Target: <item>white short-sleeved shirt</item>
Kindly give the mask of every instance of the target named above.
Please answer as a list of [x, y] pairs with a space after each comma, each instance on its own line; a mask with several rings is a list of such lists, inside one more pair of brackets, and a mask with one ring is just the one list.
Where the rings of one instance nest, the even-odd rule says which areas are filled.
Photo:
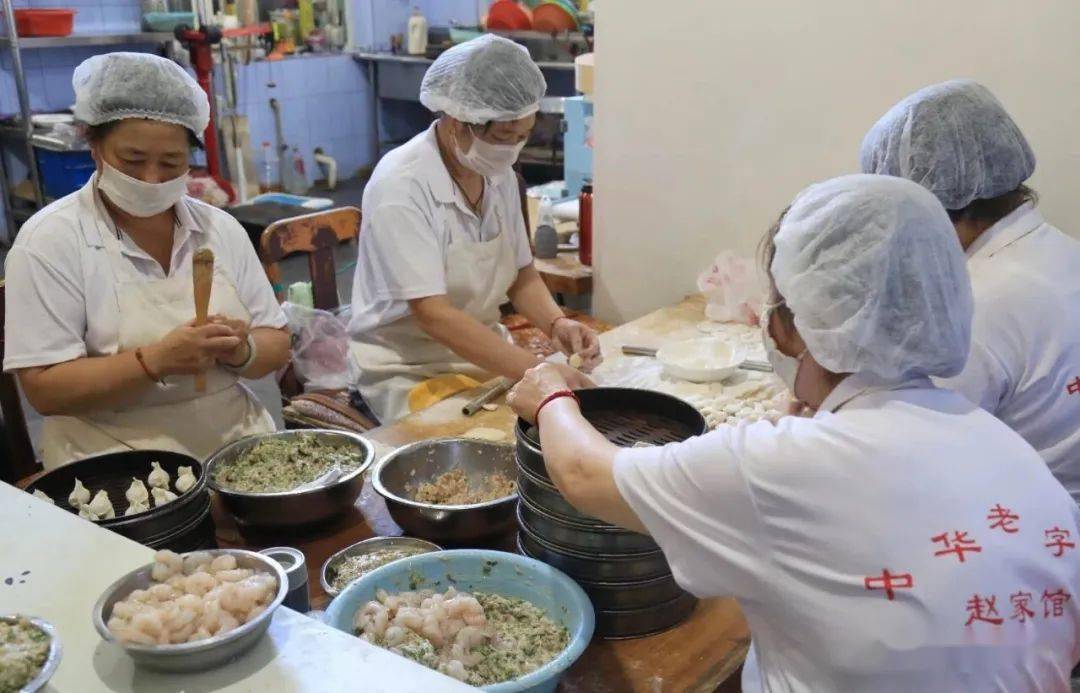
[[907, 382], [904, 389], [865, 389], [884, 385], [857, 374], [840, 384], [813, 419], [794, 418], [721, 428], [702, 437], [661, 448], [623, 450], [615, 460], [615, 479], [620, 492], [662, 548], [680, 585], [696, 595], [737, 597], [750, 625], [755, 646], [745, 668], [744, 691], [1067, 691], [1070, 670], [1080, 657], [1080, 511], [1033, 449], [1005, 425], [954, 392], [934, 389], [926, 379]]
[[362, 204], [362, 220], [352, 297], [352, 315], [348, 331], [354, 336], [391, 323], [408, 315], [408, 300], [446, 294], [446, 262], [451, 244], [489, 241], [504, 232], [510, 234], [517, 270], [532, 264], [532, 256], [521, 208], [517, 178], [511, 169], [501, 176], [486, 179], [482, 215], [477, 217], [450, 176], [439, 153], [434, 122], [428, 129], [381, 159], [365, 189]]
[[1025, 204], [984, 232], [967, 250], [975, 306], [971, 352], [965, 369], [959, 376], [942, 381], [943, 386], [957, 390], [1013, 428], [1039, 452], [1057, 478], [1080, 504], [1080, 243], [1050, 225], [1032, 204]]
[[[87, 356], [111, 355], [118, 352], [119, 329], [116, 278], [100, 235], [115, 228], [100, 217], [94, 202], [93, 179], [86, 187], [47, 206], [23, 225], [6, 260], [6, 308], [4, 369], [8, 371], [55, 364]], [[176, 207], [177, 221], [169, 275], [190, 275], [193, 253], [206, 245], [215, 251], [215, 261], [227, 269], [240, 298], [252, 316], [252, 327], [284, 327], [287, 322], [248, 236], [238, 222], [226, 213], [187, 196]], [[122, 253], [130, 263], [128, 280], [144, 278], [148, 281], [167, 278], [160, 265], [122, 233]]]

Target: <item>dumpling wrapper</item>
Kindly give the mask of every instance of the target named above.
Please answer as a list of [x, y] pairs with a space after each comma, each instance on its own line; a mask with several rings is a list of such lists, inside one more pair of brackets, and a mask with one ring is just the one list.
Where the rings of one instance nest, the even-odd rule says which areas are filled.
[[90, 512], [98, 518], [110, 519], [110, 515], [115, 518], [115, 512], [106, 490], [99, 490], [90, 503], [88, 507]]
[[[196, 484], [196, 477], [191, 472], [189, 466], [188, 468], [180, 467], [181, 473], [174, 484], [178, 492], [182, 494], [186, 492]], [[187, 473], [183, 473], [183, 470], [187, 470]]]
[[125, 511], [123, 516], [130, 516], [140, 513], [147, 512], [150, 508], [146, 501], [142, 503], [131, 503]]
[[149, 496], [148, 490], [141, 480], [133, 478], [131, 484], [125, 493], [126, 498], [130, 504], [144, 504], [148, 502]]
[[90, 492], [82, 483], [78, 478], [76, 478], [74, 487], [68, 498], [69, 505], [74, 508], [80, 508], [90, 502], [91, 495]]
[[168, 473], [161, 468], [160, 462], [155, 461], [151, 462], [152, 469], [147, 478], [147, 484], [153, 488], [158, 488], [167, 489], [170, 481], [170, 477]]
[[179, 497], [174, 493], [165, 488], [154, 488], [150, 491], [153, 498], [155, 507], [160, 507], [177, 499]]

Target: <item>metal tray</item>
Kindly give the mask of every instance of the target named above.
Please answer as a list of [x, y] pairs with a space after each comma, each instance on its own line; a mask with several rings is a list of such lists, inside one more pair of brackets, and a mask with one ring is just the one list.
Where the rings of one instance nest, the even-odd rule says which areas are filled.
[[596, 526], [569, 522], [532, 505], [529, 501], [522, 499], [519, 503], [517, 516], [519, 525], [554, 545], [568, 550], [611, 554], [634, 553], [659, 550], [659, 546], [648, 536], [625, 530], [612, 526]]
[[561, 549], [532, 534], [529, 530], [522, 528], [518, 535], [519, 548], [523, 554], [552, 565], [575, 579], [597, 582], [637, 582], [670, 574], [670, 569], [661, 551], [614, 555], [608, 554], [573, 552]]

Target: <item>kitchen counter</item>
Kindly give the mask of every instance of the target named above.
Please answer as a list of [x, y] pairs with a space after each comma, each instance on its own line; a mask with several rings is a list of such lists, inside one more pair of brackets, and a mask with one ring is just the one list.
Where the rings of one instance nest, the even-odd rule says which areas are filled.
[[[672, 630], [651, 637], [618, 641], [595, 640], [559, 684], [560, 693], [653, 693], [660, 691], [711, 693], [740, 667], [749, 646], [749, 629], [736, 602], [731, 599], [702, 600], [690, 618]], [[355, 507], [343, 516], [310, 533], [289, 537], [242, 531], [218, 509], [215, 515], [221, 545], [265, 547], [284, 544], [300, 548], [306, 556], [313, 607], [323, 608], [328, 600], [319, 585], [320, 566], [331, 554], [352, 543], [377, 535], [401, 533], [368, 481]], [[374, 442], [380, 456], [399, 446], [429, 438], [461, 435], [476, 427], [501, 429], [511, 441], [516, 418], [502, 400], [496, 411], [481, 411], [473, 417], [462, 416], [461, 408], [477, 391], [461, 394], [364, 435]], [[675, 306], [665, 308], [600, 335], [605, 357], [613, 362], [624, 359], [619, 348], [625, 344], [658, 346], [667, 341], [701, 335], [696, 326], [704, 319], [704, 298], [696, 295]], [[491, 548], [513, 551], [512, 535]]]
[[233, 663], [199, 674], [187, 675], [160, 673], [137, 667], [120, 648], [101, 639], [91, 623], [91, 609], [101, 593], [124, 574], [154, 560], [152, 550], [41, 501], [9, 485], [0, 482], [0, 613], [20, 613], [41, 617], [55, 625], [63, 647], [62, 660], [46, 691], [67, 693], [101, 691], [152, 693], [160, 691], [262, 693], [357, 691], [394, 693], [475, 690], [284, 607], [277, 609], [267, 635], [254, 648]]

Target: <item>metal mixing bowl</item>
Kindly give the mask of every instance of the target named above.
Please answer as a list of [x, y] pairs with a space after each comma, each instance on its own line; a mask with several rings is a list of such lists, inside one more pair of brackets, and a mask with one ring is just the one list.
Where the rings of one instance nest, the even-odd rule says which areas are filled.
[[329, 557], [324, 563], [321, 570], [320, 581], [323, 590], [331, 597], [337, 596], [340, 591], [332, 585], [338, 567], [346, 558], [363, 555], [386, 549], [410, 549], [415, 550], [415, 555], [442, 550], [437, 544], [420, 539], [408, 537], [374, 537], [351, 545]]
[[[250, 436], [229, 444], [212, 455], [206, 463], [207, 484], [221, 497], [225, 507], [241, 524], [265, 527], [294, 527], [314, 524], [329, 519], [352, 507], [363, 489], [364, 473], [374, 460], [374, 449], [371, 443], [361, 436], [348, 432], [322, 429], [308, 430], [286, 431]], [[261, 441], [270, 438], [296, 439], [302, 436], [311, 436], [330, 443], [351, 445], [363, 453], [364, 460], [357, 469], [329, 484], [311, 490], [265, 493], [243, 492], [221, 487], [215, 480], [215, 471], [221, 465], [230, 464]]]
[[288, 581], [284, 570], [277, 561], [255, 552], [231, 549], [219, 549], [204, 552], [214, 556], [229, 554], [235, 556], [238, 566], [272, 574], [277, 582], [277, 592], [267, 609], [250, 621], [225, 634], [194, 642], [171, 645], [150, 646], [120, 643], [106, 626], [114, 605], [137, 589], [145, 589], [153, 584], [150, 574], [154, 564], [149, 564], [127, 574], [106, 589], [94, 606], [92, 616], [94, 626], [103, 639], [117, 644], [138, 663], [159, 670], [173, 672], [198, 672], [221, 665], [242, 654], [255, 645], [268, 629], [274, 612], [282, 603], [288, 591]]
[[418, 442], [401, 448], [381, 460], [373, 471], [372, 482], [375, 489], [386, 501], [391, 517], [406, 533], [442, 544], [459, 545], [471, 544], [503, 536], [516, 526], [515, 509], [518, 496], [516, 492], [501, 498], [481, 503], [464, 505], [439, 505], [411, 500], [419, 484], [433, 481], [445, 472], [457, 469], [464, 470], [471, 486], [480, 486], [491, 473], [500, 472], [513, 481], [517, 476], [513, 446], [463, 438], [445, 438]]
[[20, 693], [34, 693], [45, 686], [58, 668], [62, 654], [62, 647], [54, 626], [43, 619], [17, 614], [0, 615], [0, 621], [14, 623], [23, 618], [48, 635], [50, 643], [46, 659], [38, 673], [20, 689]]

